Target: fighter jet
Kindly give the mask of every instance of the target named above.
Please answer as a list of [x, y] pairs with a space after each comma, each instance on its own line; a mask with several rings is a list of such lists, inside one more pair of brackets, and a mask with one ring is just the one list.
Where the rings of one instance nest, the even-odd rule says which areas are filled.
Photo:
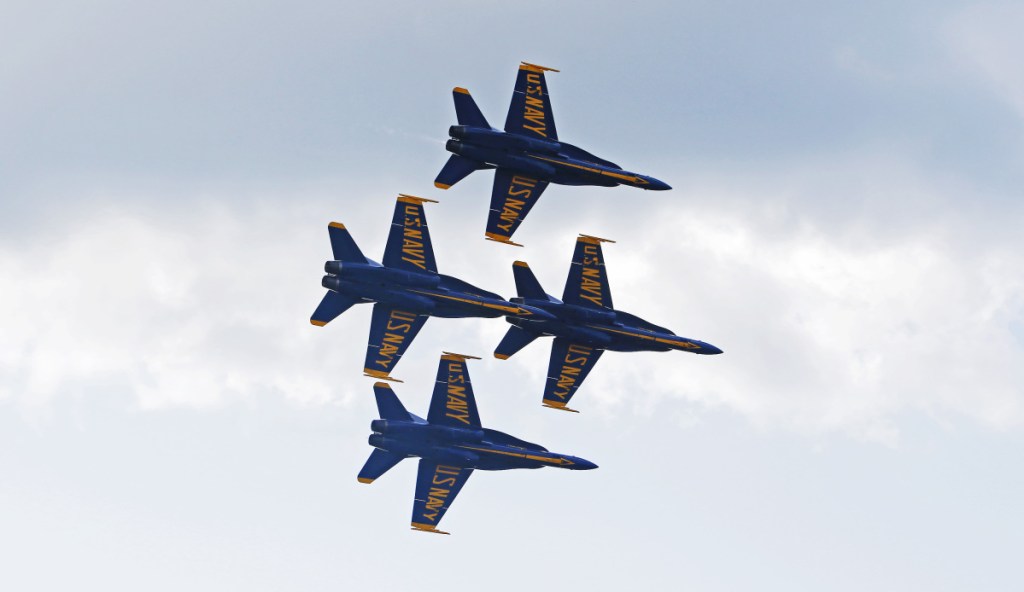
[[677, 336], [671, 331], [613, 307], [601, 244], [608, 240], [579, 234], [562, 300], [546, 294], [527, 264], [521, 261], [515, 261], [512, 267], [519, 297], [510, 300], [519, 305], [543, 310], [556, 318], [506, 318], [512, 326], [493, 353], [498, 359], [507, 359], [540, 336], [553, 335], [554, 339], [542, 404], [548, 407], [576, 412], [567, 405], [605, 350], [632, 352], [678, 350], [705, 355], [720, 354], [722, 350], [705, 342]]
[[364, 374], [378, 379], [393, 380], [390, 373], [430, 316], [452, 318], [539, 314], [545, 317], [547, 313], [511, 303], [494, 293], [483, 290], [456, 278], [438, 273], [422, 203], [435, 200], [400, 194], [397, 201], [382, 264], [365, 257], [343, 224], [331, 221], [328, 228], [334, 259], [326, 262], [322, 286], [329, 290], [309, 320], [314, 325], [322, 327], [357, 303], [374, 302], [368, 346], [364, 366]]
[[441, 357], [430, 406], [426, 420], [408, 412], [387, 383], [377, 382], [374, 388], [380, 419], [370, 422], [372, 433], [368, 441], [375, 448], [358, 475], [358, 482], [371, 483], [405, 458], [420, 457], [411, 524], [413, 530], [445, 534], [436, 527], [474, 470], [534, 469], [548, 466], [576, 470], [595, 469], [595, 464], [578, 457], [549, 452], [546, 448], [482, 426], [465, 360], [479, 358], [445, 352]]
[[434, 181], [437, 188], [447, 189], [476, 170], [496, 169], [485, 236], [492, 240], [521, 247], [510, 239], [548, 184], [607, 186], [626, 185], [652, 190], [669, 190], [670, 186], [655, 178], [623, 170], [620, 166], [558, 139], [544, 73], [555, 69], [522, 62], [520, 67], [503, 132], [491, 127], [466, 89], [455, 87], [453, 93], [458, 125], [450, 127], [446, 149], [453, 153]]

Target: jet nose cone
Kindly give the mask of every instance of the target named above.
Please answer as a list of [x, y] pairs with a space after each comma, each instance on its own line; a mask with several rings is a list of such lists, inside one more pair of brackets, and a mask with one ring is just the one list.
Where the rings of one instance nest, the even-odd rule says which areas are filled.
[[705, 343], [701, 343], [701, 348], [698, 353], [706, 355], [715, 355], [725, 353], [721, 349], [717, 347], [710, 344]]
[[574, 470], [589, 470], [599, 468], [596, 464], [587, 460], [577, 457], [571, 457], [573, 462], [570, 468]]
[[662, 191], [665, 190], [670, 190], [673, 188], [666, 183], [652, 177], [648, 177], [649, 184], [646, 188], [650, 190]]

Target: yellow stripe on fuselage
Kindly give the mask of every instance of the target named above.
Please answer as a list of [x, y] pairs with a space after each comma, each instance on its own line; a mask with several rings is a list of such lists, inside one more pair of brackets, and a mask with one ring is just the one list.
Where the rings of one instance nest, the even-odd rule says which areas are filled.
[[687, 340], [680, 339], [674, 340], [657, 337], [637, 332], [614, 329], [605, 326], [597, 325], [587, 325], [588, 327], [604, 331], [641, 339], [653, 341], [659, 343], [673, 345], [689, 349], [700, 349], [700, 346]]
[[572, 462], [562, 458], [551, 458], [527, 454], [525, 453], [518, 453], [468, 446], [459, 446], [465, 449], [502, 455], [509, 456], [553, 464], [559, 465], [568, 464], [572, 464]]
[[410, 290], [410, 292], [441, 298], [467, 303], [474, 304], [485, 308], [489, 308], [512, 314], [520, 314], [522, 310], [517, 307], [511, 307], [463, 298], [431, 292], [427, 292], [415, 290]]
[[601, 175], [623, 180], [631, 183], [646, 184], [646, 181], [637, 176], [631, 176], [607, 171], [554, 159], [547, 158], [535, 155], [529, 155], [530, 157], [550, 163], [583, 170]]

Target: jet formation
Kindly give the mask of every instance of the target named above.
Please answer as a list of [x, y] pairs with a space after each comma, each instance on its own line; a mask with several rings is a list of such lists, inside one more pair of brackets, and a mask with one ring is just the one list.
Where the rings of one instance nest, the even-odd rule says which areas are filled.
[[[613, 306], [602, 246], [608, 239], [579, 234], [561, 300], [546, 293], [526, 262], [516, 260], [511, 267], [518, 295], [510, 300], [438, 271], [424, 209], [432, 200], [404, 194], [398, 195], [382, 262], [366, 258], [343, 223], [331, 222], [328, 227], [333, 259], [326, 261], [321, 285], [328, 290], [309, 320], [315, 326], [324, 326], [356, 304], [374, 303], [363, 374], [379, 380], [373, 387], [380, 419], [370, 422], [369, 444], [374, 448], [358, 476], [358, 482], [371, 483], [406, 458], [419, 458], [411, 524], [413, 530], [446, 534], [437, 527], [473, 471], [551, 467], [585, 471], [597, 465], [576, 456], [554, 453], [541, 446], [482, 426], [466, 362], [474, 357], [446, 352], [442, 355], [426, 420], [408, 412], [386, 381], [401, 382], [390, 375], [428, 318], [503, 317], [511, 326], [494, 351], [495, 358], [507, 359], [540, 337], [554, 337], [541, 405], [572, 412], [568, 404], [605, 351], [682, 351], [705, 355], [721, 354], [719, 347], [680, 335]], [[666, 182], [629, 171], [558, 138], [544, 72], [558, 71], [522, 61], [503, 131], [491, 127], [466, 89], [456, 86], [453, 93], [458, 124], [450, 127], [446, 148], [452, 154], [433, 184], [446, 190], [476, 170], [495, 170], [485, 238], [520, 247], [511, 238], [549, 184], [604, 186], [626, 185], [652, 190], [670, 190]]]
[[552, 467], [574, 470], [588, 470], [598, 467], [593, 463], [578, 457], [552, 452], [542, 446], [519, 439], [500, 431], [482, 426], [467, 366], [466, 360], [478, 358], [445, 352], [441, 358], [426, 420], [408, 412], [387, 383], [379, 382], [373, 385], [380, 419], [370, 422], [371, 432], [368, 442], [374, 449], [358, 475], [358, 482], [371, 483], [404, 459], [412, 457], [419, 458], [411, 525], [414, 530], [445, 534], [437, 526], [474, 470], [534, 469]]
[[554, 120], [544, 72], [558, 70], [521, 62], [503, 132], [492, 128], [466, 88], [456, 87], [453, 94], [458, 124], [450, 127], [446, 149], [453, 153], [436, 178], [434, 184], [441, 189], [448, 189], [476, 170], [495, 169], [495, 174], [485, 235], [490, 240], [521, 246], [510, 239], [550, 183], [566, 185], [611, 187], [625, 185], [658, 191], [672, 189], [669, 185], [655, 178], [623, 170], [620, 166], [559, 139]]

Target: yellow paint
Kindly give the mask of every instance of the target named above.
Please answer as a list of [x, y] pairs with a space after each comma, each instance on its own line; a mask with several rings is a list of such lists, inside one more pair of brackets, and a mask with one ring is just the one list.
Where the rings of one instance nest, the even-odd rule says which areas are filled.
[[368, 377], [376, 378], [389, 381], [401, 383], [404, 381], [397, 379], [390, 376], [385, 372], [380, 371], [374, 369], [364, 368], [364, 375]]
[[460, 354], [451, 352], [443, 351], [443, 355], [441, 359], [446, 360], [464, 360], [473, 359], [478, 360], [483, 359], [476, 356]]
[[405, 203], [419, 204], [426, 203], [440, 203], [436, 200], [405, 194], [399, 193], [397, 201]]
[[311, 318], [310, 323], [315, 326], [325, 326], [328, 322], [312, 319]]
[[391, 390], [391, 388], [389, 384], [385, 382], [378, 382], [374, 384], [374, 387], [379, 388], [385, 388], [389, 390]]
[[556, 401], [552, 401], [545, 398], [542, 402], [542, 406], [558, 410], [574, 413], [579, 413], [579, 411], [568, 407], [566, 405], [564, 402]]
[[457, 93], [469, 95], [469, 91], [465, 88], [459, 87], [455, 87], [452, 92], [457, 92]]
[[450, 533], [445, 531], [438, 530], [432, 525], [412, 522], [411, 525], [413, 531], [428, 532], [438, 534], [446, 535], [450, 535]]
[[519, 453], [482, 448], [470, 446], [458, 446], [462, 448], [475, 451], [514, 457], [559, 465], [570, 463], [564, 459], [558, 458], [551, 458], [523, 453]]
[[561, 72], [559, 70], [552, 68], [521, 61], [520, 69], [529, 70], [529, 71], [538, 72], [550, 71], [555, 72]]
[[509, 359], [510, 356], [496, 352], [493, 354], [495, 358], [503, 360]]
[[369, 484], [373, 482], [375, 480], [373, 479], [365, 478], [361, 477], [357, 477], [357, 480], [361, 483]]
[[426, 295], [435, 298], [441, 298], [461, 302], [472, 304], [486, 308], [493, 309], [512, 314], [519, 314], [520, 309], [517, 307], [512, 307], [484, 302], [433, 292], [428, 292], [416, 290], [408, 290], [413, 293]]
[[509, 237], [489, 232], [485, 232], [485, 238], [489, 240], [513, 246], [521, 247], [524, 245], [517, 243], [513, 242]]
[[346, 228], [342, 223], [336, 222], [329, 222], [329, 227], [338, 229], [345, 230]]
[[583, 234], [579, 234], [577, 241], [592, 244], [598, 244], [604, 242], [615, 243], [616, 241], [599, 237]]
[[521, 267], [529, 269], [529, 267], [527, 263], [522, 261], [516, 261], [512, 264], [517, 267]]
[[642, 184], [647, 184], [646, 180], [634, 175], [633, 176], [607, 171], [573, 163], [565, 162], [560, 160], [542, 157], [534, 154], [528, 155], [533, 158], [554, 164], [578, 169], [622, 180], [629, 183]]
[[449, 189], [452, 186], [438, 182], [434, 182], [435, 187], [445, 190]]

